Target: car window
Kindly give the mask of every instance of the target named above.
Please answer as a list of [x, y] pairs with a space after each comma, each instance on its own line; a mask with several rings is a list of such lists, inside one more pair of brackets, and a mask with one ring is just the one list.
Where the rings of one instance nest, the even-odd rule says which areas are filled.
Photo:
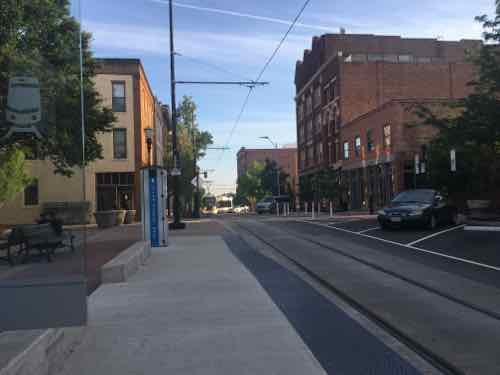
[[393, 199], [393, 203], [409, 203], [413, 202], [424, 203], [432, 203], [434, 200], [435, 192], [431, 190], [414, 190], [410, 191], [406, 191], [399, 194]]

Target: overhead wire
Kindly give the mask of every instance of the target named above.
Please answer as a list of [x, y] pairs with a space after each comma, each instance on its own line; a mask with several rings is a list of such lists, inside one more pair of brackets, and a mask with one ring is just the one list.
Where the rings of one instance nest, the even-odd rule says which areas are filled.
[[[288, 36], [295, 26], [306, 8], [311, 0], [306, 0], [296, 16], [285, 33], [276, 47], [273, 52], [267, 60], [254, 81], [259, 81], [262, 77], [269, 66], [278, 53]], [[249, 87], [248, 95], [246, 96], [235, 122], [230, 132], [227, 140], [224, 147], [228, 147], [229, 143], [230, 143], [236, 129], [237, 129], [250, 98], [253, 91], [253, 87]], [[224, 154], [225, 150], [222, 150], [216, 166], [218, 166]]]

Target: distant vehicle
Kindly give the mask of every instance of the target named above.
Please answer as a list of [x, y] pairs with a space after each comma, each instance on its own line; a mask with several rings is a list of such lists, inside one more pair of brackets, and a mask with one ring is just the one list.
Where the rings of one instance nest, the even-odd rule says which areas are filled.
[[30, 128], [41, 121], [41, 109], [40, 86], [38, 79], [31, 77], [14, 77], [9, 80], [6, 113], [6, 120], [10, 123], [18, 127]]
[[430, 229], [434, 229], [441, 224], [455, 224], [457, 221], [457, 209], [448, 203], [447, 199], [436, 191], [431, 189], [415, 189], [401, 192], [394, 198], [388, 206], [377, 212], [379, 222], [382, 228], [408, 226], [424, 226]]
[[250, 210], [248, 206], [244, 205], [239, 205], [241, 206], [236, 206], [234, 209], [234, 213], [240, 214], [244, 214], [249, 212]]
[[258, 214], [269, 213], [275, 213], [278, 204], [280, 204], [280, 211], [285, 203], [290, 203], [290, 197], [287, 195], [281, 195], [279, 196], [274, 196], [265, 198], [256, 204], [256, 211]]
[[265, 213], [271, 213], [275, 212], [276, 208], [276, 201], [274, 197], [267, 197], [260, 201], [256, 204], [256, 211], [258, 215]]
[[234, 208], [233, 203], [233, 198], [231, 197], [225, 196], [221, 196], [217, 198], [217, 205], [216, 203], [217, 210], [217, 214], [232, 213], [233, 213]]
[[216, 205], [217, 201], [215, 196], [213, 195], [206, 195], [203, 199], [203, 207], [202, 212], [205, 214], [217, 214], [217, 209]]

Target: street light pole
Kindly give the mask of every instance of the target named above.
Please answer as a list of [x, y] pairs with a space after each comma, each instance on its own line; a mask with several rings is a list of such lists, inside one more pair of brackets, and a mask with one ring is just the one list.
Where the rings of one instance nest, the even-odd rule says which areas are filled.
[[[275, 160], [276, 164], [276, 168], [277, 184], [277, 195], [279, 196], [281, 195], [280, 186], [280, 177], [279, 166], [277, 162]], [[268, 141], [275, 147], [273, 148], [278, 149], [278, 143], [273, 142], [270, 138], [269, 136], [262, 136], [258, 138], [269, 140]]]
[[[170, 67], [171, 89], [171, 94], [172, 138], [173, 169], [177, 169], [179, 162], [179, 155], [177, 141], [177, 117], [175, 88], [175, 54], [174, 43], [173, 20], [173, 7], [172, 0], [169, 0], [169, 20], [170, 42]], [[179, 177], [177, 173], [172, 176], [172, 188], [173, 198], [174, 220], [169, 227], [172, 229], [184, 229], [186, 224], [181, 222], [180, 204], [179, 195]]]
[[193, 218], [200, 218], [200, 193], [199, 178], [199, 174], [197, 166], [197, 152], [198, 152], [196, 135], [195, 131], [194, 112], [193, 110], [191, 113], [191, 134], [192, 138], [193, 158], [193, 172], [196, 179], [196, 185], [194, 195], [194, 199]]

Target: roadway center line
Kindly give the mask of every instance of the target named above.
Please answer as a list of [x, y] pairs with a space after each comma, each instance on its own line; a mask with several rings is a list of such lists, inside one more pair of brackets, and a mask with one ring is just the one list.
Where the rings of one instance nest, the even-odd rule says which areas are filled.
[[408, 246], [412, 246], [418, 243], [426, 240], [440, 235], [451, 231], [465, 227], [465, 223], [464, 225], [460, 225], [450, 228], [434, 233], [406, 244]]
[[444, 254], [442, 253], [424, 249], [414, 246], [393, 241], [361, 233], [356, 232], [341, 228], [330, 226], [324, 224], [305, 221], [297, 221], [324, 227], [341, 231], [355, 235], [372, 239], [380, 241], [407, 248], [412, 250], [434, 255], [445, 258], [454, 260], [493, 270], [500, 271], [500, 268], [486, 264], [462, 258]]

